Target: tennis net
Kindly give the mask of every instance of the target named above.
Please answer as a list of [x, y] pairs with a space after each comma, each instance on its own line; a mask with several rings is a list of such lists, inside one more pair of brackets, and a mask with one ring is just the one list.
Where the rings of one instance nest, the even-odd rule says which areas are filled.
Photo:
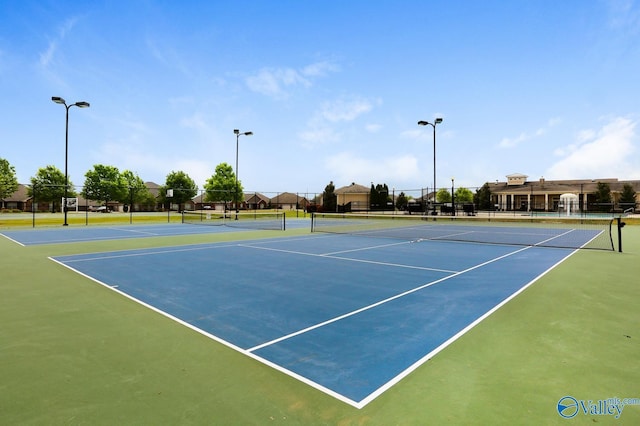
[[203, 211], [183, 211], [182, 216], [182, 223], [190, 224], [222, 226], [247, 229], [266, 230], [285, 230], [286, 225], [284, 212], [243, 212], [239, 213], [231, 212]]
[[313, 213], [310, 231], [405, 239], [410, 241], [425, 240], [438, 240], [496, 244], [534, 246], [579, 249], [622, 250], [622, 235], [621, 230], [625, 223], [618, 218], [570, 219], [542, 219], [538, 218], [516, 219], [508, 219], [459, 216], [445, 217], [414, 215], [381, 215], [359, 214]]

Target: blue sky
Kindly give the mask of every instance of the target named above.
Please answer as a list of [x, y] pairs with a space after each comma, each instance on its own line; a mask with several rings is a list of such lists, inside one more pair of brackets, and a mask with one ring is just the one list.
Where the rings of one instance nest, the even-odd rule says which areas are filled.
[[70, 108], [69, 176], [77, 186], [94, 164], [107, 164], [136, 172], [143, 180], [163, 184], [168, 172], [183, 170], [201, 187], [220, 162], [235, 166], [236, 140], [233, 129], [255, 132], [253, 136], [240, 136], [239, 177], [246, 191], [275, 192], [321, 192], [330, 180], [338, 187], [355, 182], [366, 185], [384, 183], [395, 189], [433, 187], [433, 128], [416, 126], [419, 120], [445, 119], [437, 128], [437, 184], [473, 187], [519, 172], [536, 179], [605, 178], [640, 179], [640, 6], [635, 0], [438, 1], [292, 1], [26, 1], [8, 0], [0, 3], [0, 156], [15, 166], [19, 181], [25, 183], [42, 167], [51, 164], [64, 171], [64, 108], [50, 101], [52, 96], [92, 103], [89, 109]]

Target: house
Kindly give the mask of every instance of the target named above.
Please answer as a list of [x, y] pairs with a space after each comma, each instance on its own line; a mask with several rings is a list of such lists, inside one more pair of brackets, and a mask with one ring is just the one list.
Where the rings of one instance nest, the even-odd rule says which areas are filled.
[[335, 190], [334, 193], [336, 196], [337, 207], [339, 211], [365, 211], [369, 210], [369, 200], [371, 192], [371, 188], [354, 183], [350, 184], [352, 185], [345, 186]]
[[3, 199], [0, 208], [3, 210], [15, 210], [26, 211], [30, 210], [30, 202], [31, 198], [28, 194], [28, 187], [22, 184], [18, 184], [17, 190], [7, 198]]
[[254, 192], [256, 193], [250, 193], [244, 194], [244, 199], [243, 206], [245, 209], [256, 210], [264, 209], [268, 208], [270, 203], [270, 199], [266, 196], [260, 193]]
[[[28, 212], [34, 211], [43, 212], [51, 212], [54, 208], [57, 210], [61, 208], [62, 203], [62, 199], [54, 203], [47, 201], [38, 200], [38, 194], [36, 191], [35, 196], [29, 195], [30, 189], [29, 185], [19, 184], [17, 190], [7, 198], [2, 201], [2, 209], [13, 210]], [[97, 204], [91, 200], [87, 200], [78, 194], [74, 197], [68, 197], [68, 211], [81, 211], [92, 210]]]
[[[547, 180], [543, 177], [536, 181], [527, 181], [528, 176], [520, 173], [506, 175], [507, 182], [497, 182], [489, 184], [493, 204], [498, 211], [557, 211], [568, 208], [562, 200], [573, 194], [577, 200], [574, 209], [584, 212], [605, 210], [610, 211], [621, 211], [631, 208], [636, 208], [640, 199], [640, 181], [620, 181], [616, 178], [571, 180]], [[611, 190], [612, 200], [609, 206], [596, 205], [596, 194], [599, 183], [606, 183]], [[625, 184], [631, 185], [636, 192], [636, 206], [629, 206], [620, 204], [619, 200]]]
[[310, 202], [304, 197], [293, 193], [285, 192], [279, 194], [272, 198], [270, 200], [271, 207], [277, 209], [289, 210], [300, 209], [306, 209]]
[[[269, 204], [269, 198], [262, 194], [258, 193], [245, 193], [243, 196], [243, 202], [239, 204], [239, 209], [244, 210], [251, 210], [266, 209]], [[191, 200], [190, 206], [192, 206], [192, 210], [213, 210], [224, 211], [225, 209], [225, 201], [206, 201], [206, 192], [202, 192]], [[234, 205], [233, 201], [228, 201], [226, 204], [226, 209], [234, 209]]]

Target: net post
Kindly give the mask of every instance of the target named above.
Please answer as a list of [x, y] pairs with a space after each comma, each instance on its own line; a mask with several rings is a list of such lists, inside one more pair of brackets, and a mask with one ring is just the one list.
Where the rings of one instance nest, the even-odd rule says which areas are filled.
[[186, 212], [182, 211], [181, 216], [181, 223], [184, 224], [185, 222], [185, 213]]
[[623, 223], [621, 217], [617, 217], [619, 218], [616, 218], [618, 234], [618, 252], [622, 252], [622, 229], [625, 225], [625, 221]]

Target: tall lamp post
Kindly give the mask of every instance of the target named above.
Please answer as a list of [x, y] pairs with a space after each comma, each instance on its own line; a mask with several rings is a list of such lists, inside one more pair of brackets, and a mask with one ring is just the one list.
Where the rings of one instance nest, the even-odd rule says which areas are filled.
[[235, 195], [236, 215], [235, 219], [238, 220], [239, 205], [238, 202], [239, 202], [238, 197], [239, 193], [238, 178], [238, 166], [239, 136], [241, 135], [250, 136], [254, 133], [250, 131], [245, 132], [241, 132], [237, 129], [234, 129], [234, 133], [236, 136], [236, 150], [235, 185]]
[[[442, 123], [443, 119], [441, 118], [435, 118], [433, 123], [426, 121], [418, 121], [418, 125], [425, 126], [429, 125], [433, 127], [433, 174], [434, 196], [434, 203], [436, 200], [437, 187], [436, 180], [436, 125]], [[435, 211], [435, 204], [434, 206], [434, 213]]]
[[55, 96], [51, 98], [53, 102], [59, 104], [63, 105], [66, 109], [65, 134], [65, 181], [63, 210], [64, 212], [64, 221], [63, 226], [68, 226], [67, 217], [67, 207], [68, 185], [68, 141], [69, 113], [69, 109], [74, 106], [81, 108], [87, 108], [91, 106], [88, 102], [82, 101], [67, 105], [65, 100], [63, 98]]
[[456, 214], [455, 202], [454, 187], [454, 177], [452, 177], [451, 180], [452, 188], [451, 186], [451, 191], [452, 209], [452, 216], [455, 216]]

